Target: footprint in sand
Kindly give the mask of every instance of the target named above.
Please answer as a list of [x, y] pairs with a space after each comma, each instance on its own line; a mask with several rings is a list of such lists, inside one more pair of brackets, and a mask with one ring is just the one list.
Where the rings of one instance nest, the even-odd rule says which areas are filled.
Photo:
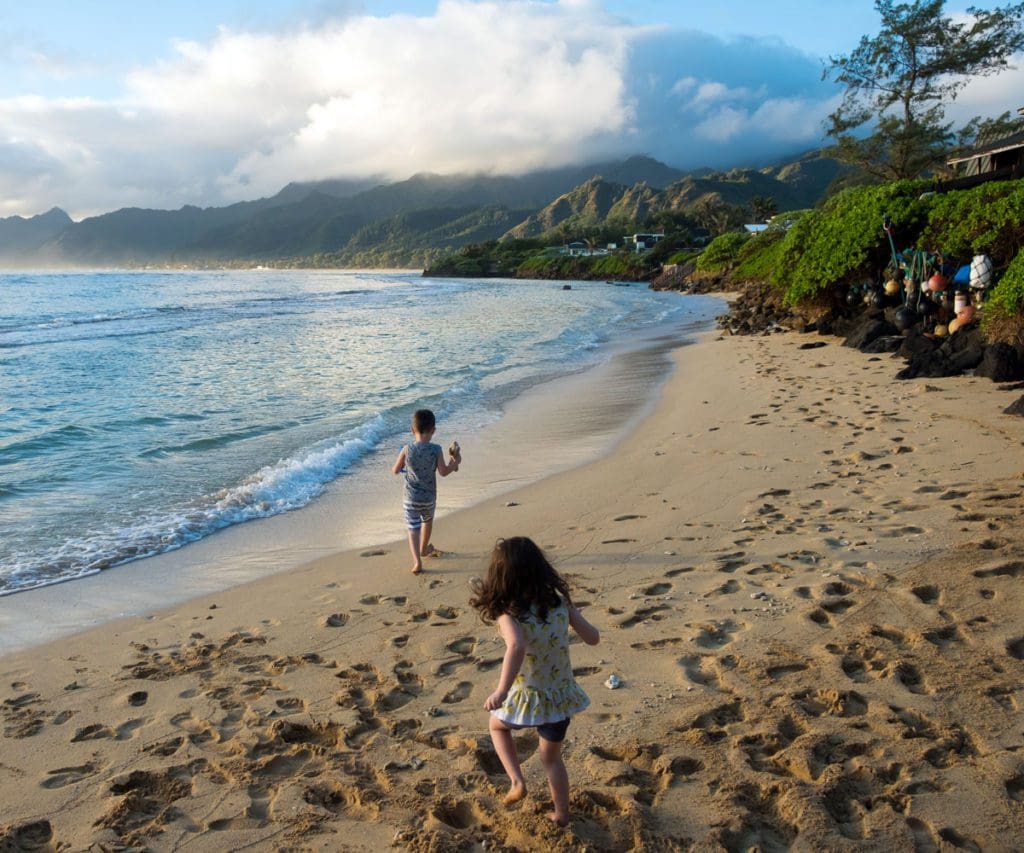
[[656, 621], [662, 620], [664, 616], [660, 615], [661, 611], [670, 609], [667, 605], [654, 605], [647, 607], [639, 608], [630, 616], [618, 623], [619, 627], [624, 628], [630, 628], [647, 620]]
[[808, 670], [808, 665], [798, 662], [793, 663], [777, 664], [766, 668], [766, 673], [770, 680], [775, 681], [779, 681], [790, 675]]
[[936, 629], [924, 632], [922, 635], [925, 640], [942, 649], [944, 649], [954, 644], [964, 642], [963, 636], [958, 629], [956, 625], [947, 625]]
[[447, 692], [442, 698], [442, 702], [446, 704], [453, 704], [461, 702], [470, 696], [473, 686], [471, 682], [462, 681], [455, 688]]
[[[100, 769], [98, 765], [88, 762], [82, 765], [65, 767], [47, 771], [47, 778], [40, 783], [41, 787], [48, 789], [57, 789], [78, 783], [92, 776]], [[19, 849], [30, 849], [28, 848], [15, 848]]]
[[450, 651], [461, 656], [469, 656], [473, 651], [476, 645], [477, 641], [474, 637], [467, 636], [458, 639], [447, 644], [445, 648]]
[[939, 588], [933, 585], [924, 585], [911, 588], [912, 594], [924, 604], [935, 604], [940, 601], [941, 595]]
[[323, 626], [328, 627], [336, 628], [345, 626], [350, 618], [348, 614], [342, 613], [336, 613], [328, 616], [323, 620]]
[[1020, 637], [1007, 641], [1006, 646], [1007, 652], [1013, 657], [1018, 660], [1024, 660], [1024, 637]]
[[973, 572], [974, 577], [981, 578], [1004, 577], [1016, 578], [1024, 575], [1024, 561], [1008, 561], [992, 565], [986, 568], [977, 570]]
[[374, 557], [387, 555], [389, 551], [385, 549], [378, 548], [376, 549], [371, 549], [360, 553], [360, 557]]
[[115, 731], [109, 727], [98, 723], [78, 728], [71, 739], [71, 743], [109, 738], [115, 738]]
[[709, 623], [698, 626], [700, 630], [695, 639], [696, 644], [704, 648], [716, 649], [733, 642], [733, 635], [744, 629], [745, 625], [727, 619], [718, 623]]
[[630, 648], [637, 650], [650, 650], [683, 645], [686, 641], [680, 637], [670, 637], [649, 641], [637, 642], [630, 644]]
[[640, 590], [642, 594], [648, 596], [654, 596], [666, 594], [672, 590], [672, 584], [668, 583], [656, 583], [644, 588]]
[[722, 689], [718, 663], [714, 655], [689, 655], [679, 659], [679, 663], [688, 679], [695, 684], [718, 689]]

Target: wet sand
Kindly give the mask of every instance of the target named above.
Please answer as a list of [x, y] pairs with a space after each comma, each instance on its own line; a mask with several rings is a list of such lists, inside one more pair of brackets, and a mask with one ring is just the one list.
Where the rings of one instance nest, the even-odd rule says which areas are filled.
[[[1024, 456], [1019, 421], [999, 413], [1020, 394], [972, 377], [895, 383], [896, 363], [837, 345], [802, 352], [798, 335], [719, 340], [712, 335], [672, 354], [679, 364], [650, 415], [604, 458], [452, 514], [438, 525], [438, 543], [447, 553], [414, 578], [401, 540], [328, 556], [300, 568], [0, 658], [2, 843], [48, 849], [127, 845], [155, 849], [477, 849], [804, 849], [1015, 849], [1024, 837], [1021, 686], [1024, 673], [1022, 491]], [[546, 822], [547, 791], [533, 733], [518, 737], [531, 795], [511, 808], [501, 806], [505, 781], [487, 734], [483, 702], [497, 679], [502, 643], [467, 607], [469, 578], [481, 572], [495, 536], [534, 536], [570, 580], [589, 619], [603, 629], [601, 646], [573, 645], [575, 671], [594, 703], [573, 722], [566, 745], [574, 820], [564, 831]], [[624, 682], [618, 691], [603, 686], [612, 673]]]

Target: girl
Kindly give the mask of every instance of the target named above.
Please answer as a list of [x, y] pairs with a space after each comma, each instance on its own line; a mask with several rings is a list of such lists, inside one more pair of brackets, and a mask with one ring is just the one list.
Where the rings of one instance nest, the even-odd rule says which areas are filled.
[[555, 810], [547, 817], [562, 827], [569, 823], [569, 782], [560, 748], [572, 716], [587, 707], [590, 700], [574, 679], [568, 648], [568, 626], [572, 627], [584, 642], [591, 646], [599, 643], [599, 632], [572, 603], [567, 583], [553, 568], [537, 545], [527, 537], [514, 537], [496, 542], [485, 581], [475, 580], [471, 604], [485, 620], [496, 621], [506, 647], [498, 686], [483, 705], [491, 713], [489, 729], [496, 751], [512, 783], [504, 803], [514, 803], [526, 795], [525, 781], [511, 732], [514, 728], [537, 727], [539, 736], [539, 753], [548, 778]]

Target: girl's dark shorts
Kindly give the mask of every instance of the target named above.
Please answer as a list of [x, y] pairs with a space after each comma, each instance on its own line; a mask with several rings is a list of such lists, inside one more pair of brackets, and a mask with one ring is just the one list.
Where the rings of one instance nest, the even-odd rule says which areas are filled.
[[561, 743], [565, 738], [571, 719], [570, 717], [557, 722], [540, 724], [536, 726], [520, 725], [505, 723], [509, 728], [517, 730], [529, 728], [536, 728], [540, 737], [550, 742]]

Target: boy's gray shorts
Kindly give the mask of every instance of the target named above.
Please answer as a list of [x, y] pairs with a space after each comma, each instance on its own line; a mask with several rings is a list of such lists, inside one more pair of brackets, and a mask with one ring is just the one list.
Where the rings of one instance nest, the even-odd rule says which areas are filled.
[[434, 515], [436, 502], [423, 503], [415, 503], [404, 502], [403, 506], [407, 527], [411, 530], [416, 530], [420, 529], [423, 523], [432, 522]]

